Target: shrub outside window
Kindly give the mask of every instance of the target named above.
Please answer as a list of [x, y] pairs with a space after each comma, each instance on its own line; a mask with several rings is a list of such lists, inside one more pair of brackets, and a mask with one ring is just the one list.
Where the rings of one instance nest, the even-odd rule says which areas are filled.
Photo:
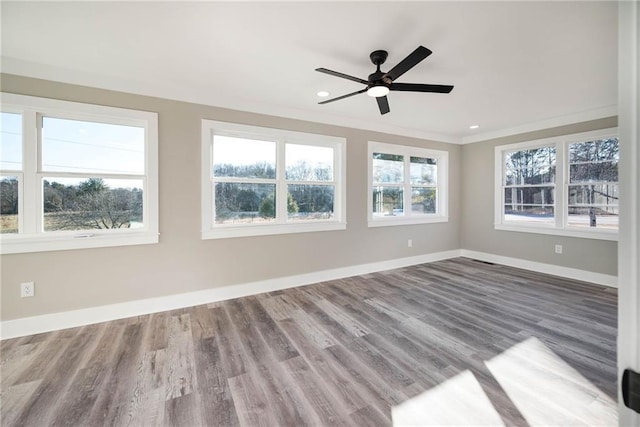
[[0, 235], [3, 253], [11, 253], [156, 243], [158, 239], [157, 176], [157, 115], [153, 113], [9, 94], [3, 94], [2, 115], [0, 175]]
[[378, 226], [447, 221], [447, 189], [446, 185], [448, 153], [443, 151], [373, 142], [369, 142], [369, 226]]
[[206, 120], [202, 122], [203, 182], [202, 239], [316, 231], [339, 230], [345, 228], [344, 139], [340, 138]]
[[618, 174], [619, 144], [615, 128], [590, 132], [496, 147], [496, 229], [531, 232], [613, 240], [617, 239], [618, 221]]

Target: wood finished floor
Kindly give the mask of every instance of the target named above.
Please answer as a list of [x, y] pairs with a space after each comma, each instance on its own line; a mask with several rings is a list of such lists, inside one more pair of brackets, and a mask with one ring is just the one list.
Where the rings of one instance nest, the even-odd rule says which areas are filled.
[[615, 425], [617, 290], [462, 258], [433, 263], [333, 281], [212, 304], [3, 341], [1, 349], [1, 424], [34, 426], [55, 425], [155, 425], [214, 426], [386, 425], [416, 422], [420, 424], [470, 424], [507, 424]]

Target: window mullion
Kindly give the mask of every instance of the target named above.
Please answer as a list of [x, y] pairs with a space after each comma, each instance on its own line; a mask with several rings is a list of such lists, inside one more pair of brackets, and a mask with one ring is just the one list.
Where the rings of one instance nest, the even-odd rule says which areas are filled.
[[276, 223], [285, 223], [287, 220], [287, 189], [286, 174], [285, 151], [286, 142], [279, 140], [276, 145], [276, 195], [275, 199], [276, 207]]
[[404, 216], [411, 216], [411, 199], [412, 189], [410, 179], [410, 155], [405, 153], [404, 160], [404, 166], [403, 181], [404, 179], [403, 188], [404, 188], [403, 195], [403, 210]]
[[503, 224], [505, 220], [504, 210], [505, 208], [505, 197], [504, 197], [506, 185], [505, 172], [506, 167], [505, 156], [505, 151], [496, 148], [494, 159], [495, 163], [494, 168], [495, 177], [494, 178], [496, 185], [494, 185], [494, 224]]
[[568, 163], [564, 160], [569, 158], [567, 155], [568, 145], [564, 143], [558, 143], [556, 146], [556, 168], [555, 191], [555, 226], [558, 228], [564, 228], [566, 224], [568, 208], [567, 206], [568, 202], [567, 194], [568, 176]]
[[64, 172], [42, 171], [38, 173], [44, 178], [53, 178], [57, 177], [64, 178], [86, 178], [109, 179], [143, 180], [147, 177], [142, 174], [112, 174], [96, 173], [88, 172], [84, 173], [68, 172]]
[[39, 156], [41, 121], [41, 116], [32, 110], [25, 110], [23, 114], [22, 132], [23, 170], [22, 184], [23, 194], [19, 219], [21, 224], [21, 232], [28, 234], [39, 232], [42, 215], [42, 192], [38, 184]]
[[224, 183], [257, 184], [277, 184], [277, 179], [261, 178], [234, 177], [215, 177], [211, 178], [211, 183]]

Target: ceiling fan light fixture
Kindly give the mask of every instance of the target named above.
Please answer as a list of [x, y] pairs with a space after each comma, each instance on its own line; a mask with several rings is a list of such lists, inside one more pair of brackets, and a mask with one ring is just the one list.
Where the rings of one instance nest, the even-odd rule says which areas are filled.
[[389, 92], [389, 88], [385, 86], [381, 85], [377, 86], [373, 86], [367, 89], [367, 94], [372, 97], [381, 97], [386, 96]]

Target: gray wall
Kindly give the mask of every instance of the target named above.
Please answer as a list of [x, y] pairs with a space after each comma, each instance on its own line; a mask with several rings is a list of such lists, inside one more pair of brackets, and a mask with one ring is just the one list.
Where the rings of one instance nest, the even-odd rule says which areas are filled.
[[[493, 230], [494, 172], [494, 146], [616, 126], [616, 118], [605, 119], [462, 146], [243, 112], [8, 75], [0, 75], [1, 90], [6, 92], [157, 112], [159, 116], [160, 244], [8, 255], [1, 256], [1, 320], [6, 320], [174, 294], [443, 251], [461, 248], [612, 275], [617, 273], [617, 242]], [[347, 142], [347, 230], [205, 241], [200, 239], [200, 122], [202, 118], [345, 137]], [[449, 223], [367, 228], [367, 144], [368, 140], [446, 150], [449, 154]], [[19, 298], [19, 282], [36, 281], [36, 298]], [[556, 243], [565, 246], [563, 255], [554, 255], [553, 248]], [[413, 248], [407, 248], [407, 239], [413, 239]]]
[[[6, 255], [1, 256], [1, 320], [5, 320], [193, 291], [223, 286], [456, 249], [460, 248], [460, 146], [397, 136], [224, 109], [7, 75], [0, 75], [1, 91], [13, 93], [157, 112], [159, 117], [160, 225], [160, 244], [150, 245]], [[200, 122], [203, 118], [345, 137], [347, 141], [347, 230], [205, 241], [200, 239]], [[368, 140], [441, 149], [449, 151], [449, 222], [436, 224], [367, 228], [367, 168], [366, 157]], [[36, 297], [25, 299], [19, 298], [19, 282], [36, 281]], [[407, 248], [407, 239], [413, 239], [413, 248]]]
[[[494, 167], [496, 146], [612, 127], [617, 126], [617, 117], [604, 119], [490, 140], [462, 146], [462, 197], [463, 211], [461, 225], [461, 246], [465, 249], [573, 268], [604, 274], [617, 275], [617, 242], [600, 240], [494, 230]], [[563, 254], [554, 254], [554, 244], [563, 244]]]

